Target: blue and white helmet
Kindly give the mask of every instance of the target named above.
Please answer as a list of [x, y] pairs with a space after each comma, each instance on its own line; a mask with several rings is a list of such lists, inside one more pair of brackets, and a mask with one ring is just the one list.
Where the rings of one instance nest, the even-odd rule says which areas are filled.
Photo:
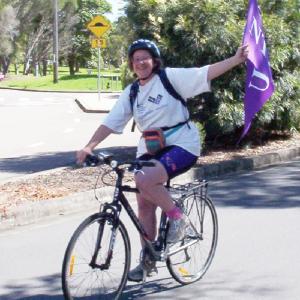
[[149, 40], [145, 39], [138, 39], [132, 43], [128, 50], [128, 56], [131, 57], [136, 50], [147, 50], [151, 53], [153, 57], [158, 58], [160, 58], [160, 52], [158, 48], [155, 43]]

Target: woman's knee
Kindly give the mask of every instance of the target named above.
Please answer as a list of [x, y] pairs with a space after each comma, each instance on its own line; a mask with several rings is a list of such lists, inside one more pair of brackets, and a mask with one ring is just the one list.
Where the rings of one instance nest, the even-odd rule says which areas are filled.
[[156, 162], [156, 166], [154, 167], [148, 167], [142, 170], [142, 171], [135, 174], [135, 180], [137, 188], [141, 190], [147, 190], [154, 188], [152, 187], [158, 184], [162, 184], [167, 181], [168, 177], [166, 172], [162, 165], [158, 162]]
[[135, 179], [136, 187], [140, 190], [146, 190], [150, 188], [153, 184], [150, 179], [149, 176], [148, 177], [146, 173], [142, 173], [140, 172], [135, 175]]

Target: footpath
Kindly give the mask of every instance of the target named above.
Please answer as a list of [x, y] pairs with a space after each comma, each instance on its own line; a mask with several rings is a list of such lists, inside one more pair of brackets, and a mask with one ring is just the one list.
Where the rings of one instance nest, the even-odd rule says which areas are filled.
[[[47, 217], [51, 217], [66, 214], [70, 214], [86, 210], [97, 209], [100, 203], [95, 200], [95, 193], [99, 199], [103, 202], [110, 200], [113, 192], [113, 186], [100, 186], [94, 191], [93, 187], [96, 181], [97, 173], [97, 168], [84, 168], [87, 170], [70, 170], [70, 168], [62, 168], [44, 172], [28, 175], [21, 179], [19, 178], [14, 182], [6, 183], [12, 186], [16, 185], [21, 181], [28, 190], [30, 186], [38, 189], [39, 178], [43, 178], [47, 183], [50, 188], [54, 181], [57, 183], [61, 182], [61, 186], [66, 184], [62, 181], [71, 175], [69, 182], [71, 186], [67, 186], [68, 192], [61, 193], [61, 197], [59, 192], [53, 193], [47, 191], [46, 199], [38, 199], [34, 201], [24, 201], [20, 198], [15, 204], [4, 210], [0, 211], [0, 231], [11, 229], [20, 226], [37, 222]], [[255, 152], [249, 156], [227, 159], [218, 161], [218, 159], [207, 162], [205, 156], [203, 157], [204, 165], [198, 165], [186, 173], [173, 180], [173, 183], [184, 183], [198, 179], [213, 179], [224, 175], [254, 170], [289, 161], [300, 156], [300, 142], [298, 138], [294, 142], [284, 143], [282, 149], [277, 146], [275, 151], [271, 149], [265, 153], [261, 154], [255, 154]], [[113, 151], [117, 158], [124, 159], [124, 155], [133, 159], [135, 152], [134, 148], [125, 149], [120, 148]], [[0, 182], [0, 205], [8, 201], [11, 195], [4, 193]], [[84, 186], [85, 189], [80, 190], [80, 185]], [[54, 186], [54, 190], [60, 190]], [[202, 159], [198, 160], [201, 164]], [[221, 153], [216, 155], [220, 157]]]

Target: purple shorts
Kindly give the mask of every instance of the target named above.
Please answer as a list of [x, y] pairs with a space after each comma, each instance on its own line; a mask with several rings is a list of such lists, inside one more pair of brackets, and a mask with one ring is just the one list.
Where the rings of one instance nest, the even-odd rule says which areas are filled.
[[168, 175], [170, 179], [183, 173], [190, 169], [197, 161], [198, 157], [194, 155], [182, 148], [178, 146], [168, 146], [163, 149], [154, 155], [144, 154], [138, 158], [141, 160], [147, 160], [154, 159], [160, 161], [166, 170]]

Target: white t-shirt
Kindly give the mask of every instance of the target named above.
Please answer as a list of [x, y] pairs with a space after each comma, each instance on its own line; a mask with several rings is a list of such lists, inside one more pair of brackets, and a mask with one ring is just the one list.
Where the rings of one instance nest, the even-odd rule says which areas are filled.
[[[188, 119], [189, 114], [187, 110], [180, 101], [171, 96], [164, 87], [158, 75], [154, 75], [152, 79], [143, 86], [139, 86], [139, 91], [133, 106], [133, 115], [129, 98], [130, 89], [131, 85], [127, 86], [112, 109], [103, 122], [103, 124], [117, 133], [121, 133], [130, 119], [134, 116], [137, 127], [141, 132], [147, 129], [162, 127], [170, 127]], [[208, 65], [201, 68], [166, 68], [166, 73], [169, 80], [177, 92], [182, 98], [186, 100], [199, 94], [210, 91], [210, 82], [207, 81], [207, 77]], [[181, 147], [199, 157], [201, 148], [199, 133], [194, 123], [190, 121], [188, 126], [184, 125], [179, 129], [166, 138], [166, 145], [176, 145]], [[137, 153], [137, 157], [147, 152], [143, 138], [141, 138], [138, 145]]]

